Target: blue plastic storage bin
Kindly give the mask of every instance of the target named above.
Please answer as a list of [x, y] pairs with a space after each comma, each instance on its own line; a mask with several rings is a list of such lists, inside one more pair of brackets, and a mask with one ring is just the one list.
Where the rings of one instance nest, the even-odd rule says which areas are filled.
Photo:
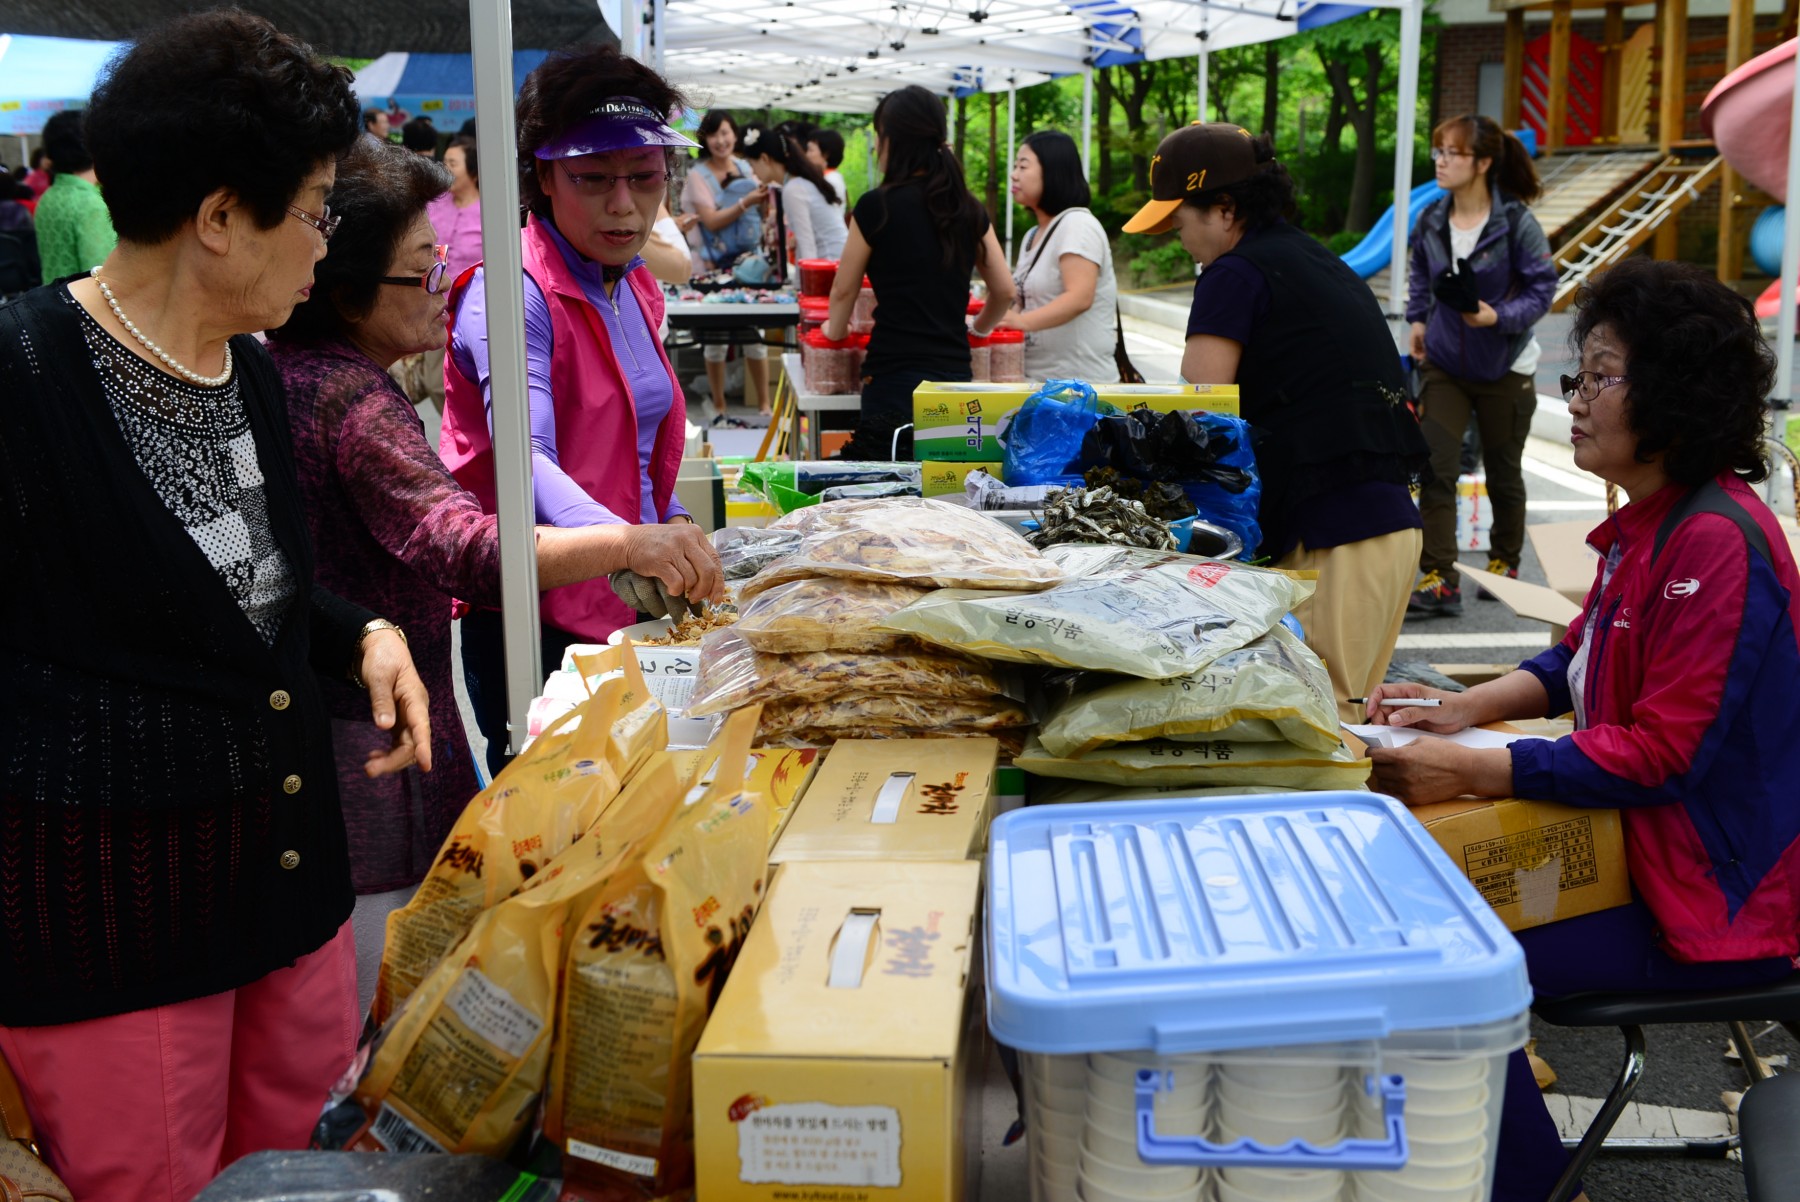
[[1334, 792], [1043, 806], [1002, 815], [991, 828], [987, 885], [988, 1018], [995, 1038], [1022, 1051], [1034, 1202], [1481, 1202], [1490, 1193], [1507, 1055], [1526, 1041], [1530, 992], [1521, 948], [1420, 824], [1396, 800], [1368, 793]]

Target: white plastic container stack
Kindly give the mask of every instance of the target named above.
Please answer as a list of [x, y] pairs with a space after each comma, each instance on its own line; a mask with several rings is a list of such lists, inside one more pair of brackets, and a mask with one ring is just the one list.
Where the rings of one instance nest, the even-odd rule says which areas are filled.
[[987, 942], [990, 1028], [998, 1040], [1021, 1050], [1034, 1202], [1483, 1202], [1490, 1193], [1507, 1055], [1525, 1042], [1530, 994], [1519, 945], [1401, 804], [1367, 793], [1316, 793], [1035, 807], [1001, 816], [990, 833]]

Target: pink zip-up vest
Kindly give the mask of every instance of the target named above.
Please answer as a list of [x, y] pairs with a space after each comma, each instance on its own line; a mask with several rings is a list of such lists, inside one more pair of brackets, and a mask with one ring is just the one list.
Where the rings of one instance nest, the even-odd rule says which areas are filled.
[[[533, 214], [521, 234], [525, 273], [538, 284], [548, 304], [553, 334], [551, 381], [559, 462], [565, 471], [591, 498], [635, 524], [641, 509], [636, 407], [604, 325], [539, 218]], [[481, 387], [461, 374], [452, 355], [445, 356], [445, 403], [439, 452], [454, 477], [479, 499], [485, 513], [496, 512], [492, 443]], [[598, 643], [636, 618], [603, 578], [543, 591], [540, 611], [543, 622]], [[658, 433], [649, 470], [657, 513], [666, 512], [684, 450], [686, 413], [681, 388], [659, 339], [657, 353], [672, 382], [674, 402]], [[626, 276], [652, 331], [660, 327], [664, 309], [662, 292], [646, 266]], [[459, 278], [450, 296], [451, 329], [474, 269]]]

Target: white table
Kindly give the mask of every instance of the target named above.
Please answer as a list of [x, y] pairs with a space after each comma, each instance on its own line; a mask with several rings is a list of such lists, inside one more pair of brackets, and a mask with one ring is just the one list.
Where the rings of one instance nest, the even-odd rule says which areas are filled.
[[783, 366], [795, 395], [795, 404], [790, 445], [798, 450], [802, 448], [801, 433], [801, 413], [811, 418], [812, 437], [809, 444], [804, 446], [805, 458], [821, 459], [818, 414], [825, 412], [860, 412], [861, 402], [859, 393], [839, 394], [814, 394], [804, 391], [805, 382], [800, 354], [789, 351], [782, 356]]

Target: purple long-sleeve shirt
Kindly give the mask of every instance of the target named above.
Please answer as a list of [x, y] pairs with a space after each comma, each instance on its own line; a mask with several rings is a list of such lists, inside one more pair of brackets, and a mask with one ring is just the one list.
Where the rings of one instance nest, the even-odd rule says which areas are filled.
[[[601, 319], [619, 359], [636, 412], [638, 465], [640, 474], [640, 524], [654, 524], [688, 513], [671, 494], [665, 513], [657, 513], [649, 467], [659, 429], [676, 397], [673, 381], [663, 367], [656, 340], [632, 288], [621, 279], [609, 298], [602, 285], [600, 265], [580, 255], [549, 222], [543, 223]], [[616, 513], [590, 496], [560, 465], [551, 378], [554, 337], [548, 304], [538, 284], [527, 274], [524, 280], [527, 394], [530, 417], [534, 499], [538, 522], [563, 527], [629, 523], [634, 518]], [[477, 269], [460, 307], [449, 347], [458, 370], [481, 384], [491, 430], [492, 400], [486, 328], [485, 283], [483, 271]], [[643, 266], [642, 258], [634, 258], [627, 271]]]

